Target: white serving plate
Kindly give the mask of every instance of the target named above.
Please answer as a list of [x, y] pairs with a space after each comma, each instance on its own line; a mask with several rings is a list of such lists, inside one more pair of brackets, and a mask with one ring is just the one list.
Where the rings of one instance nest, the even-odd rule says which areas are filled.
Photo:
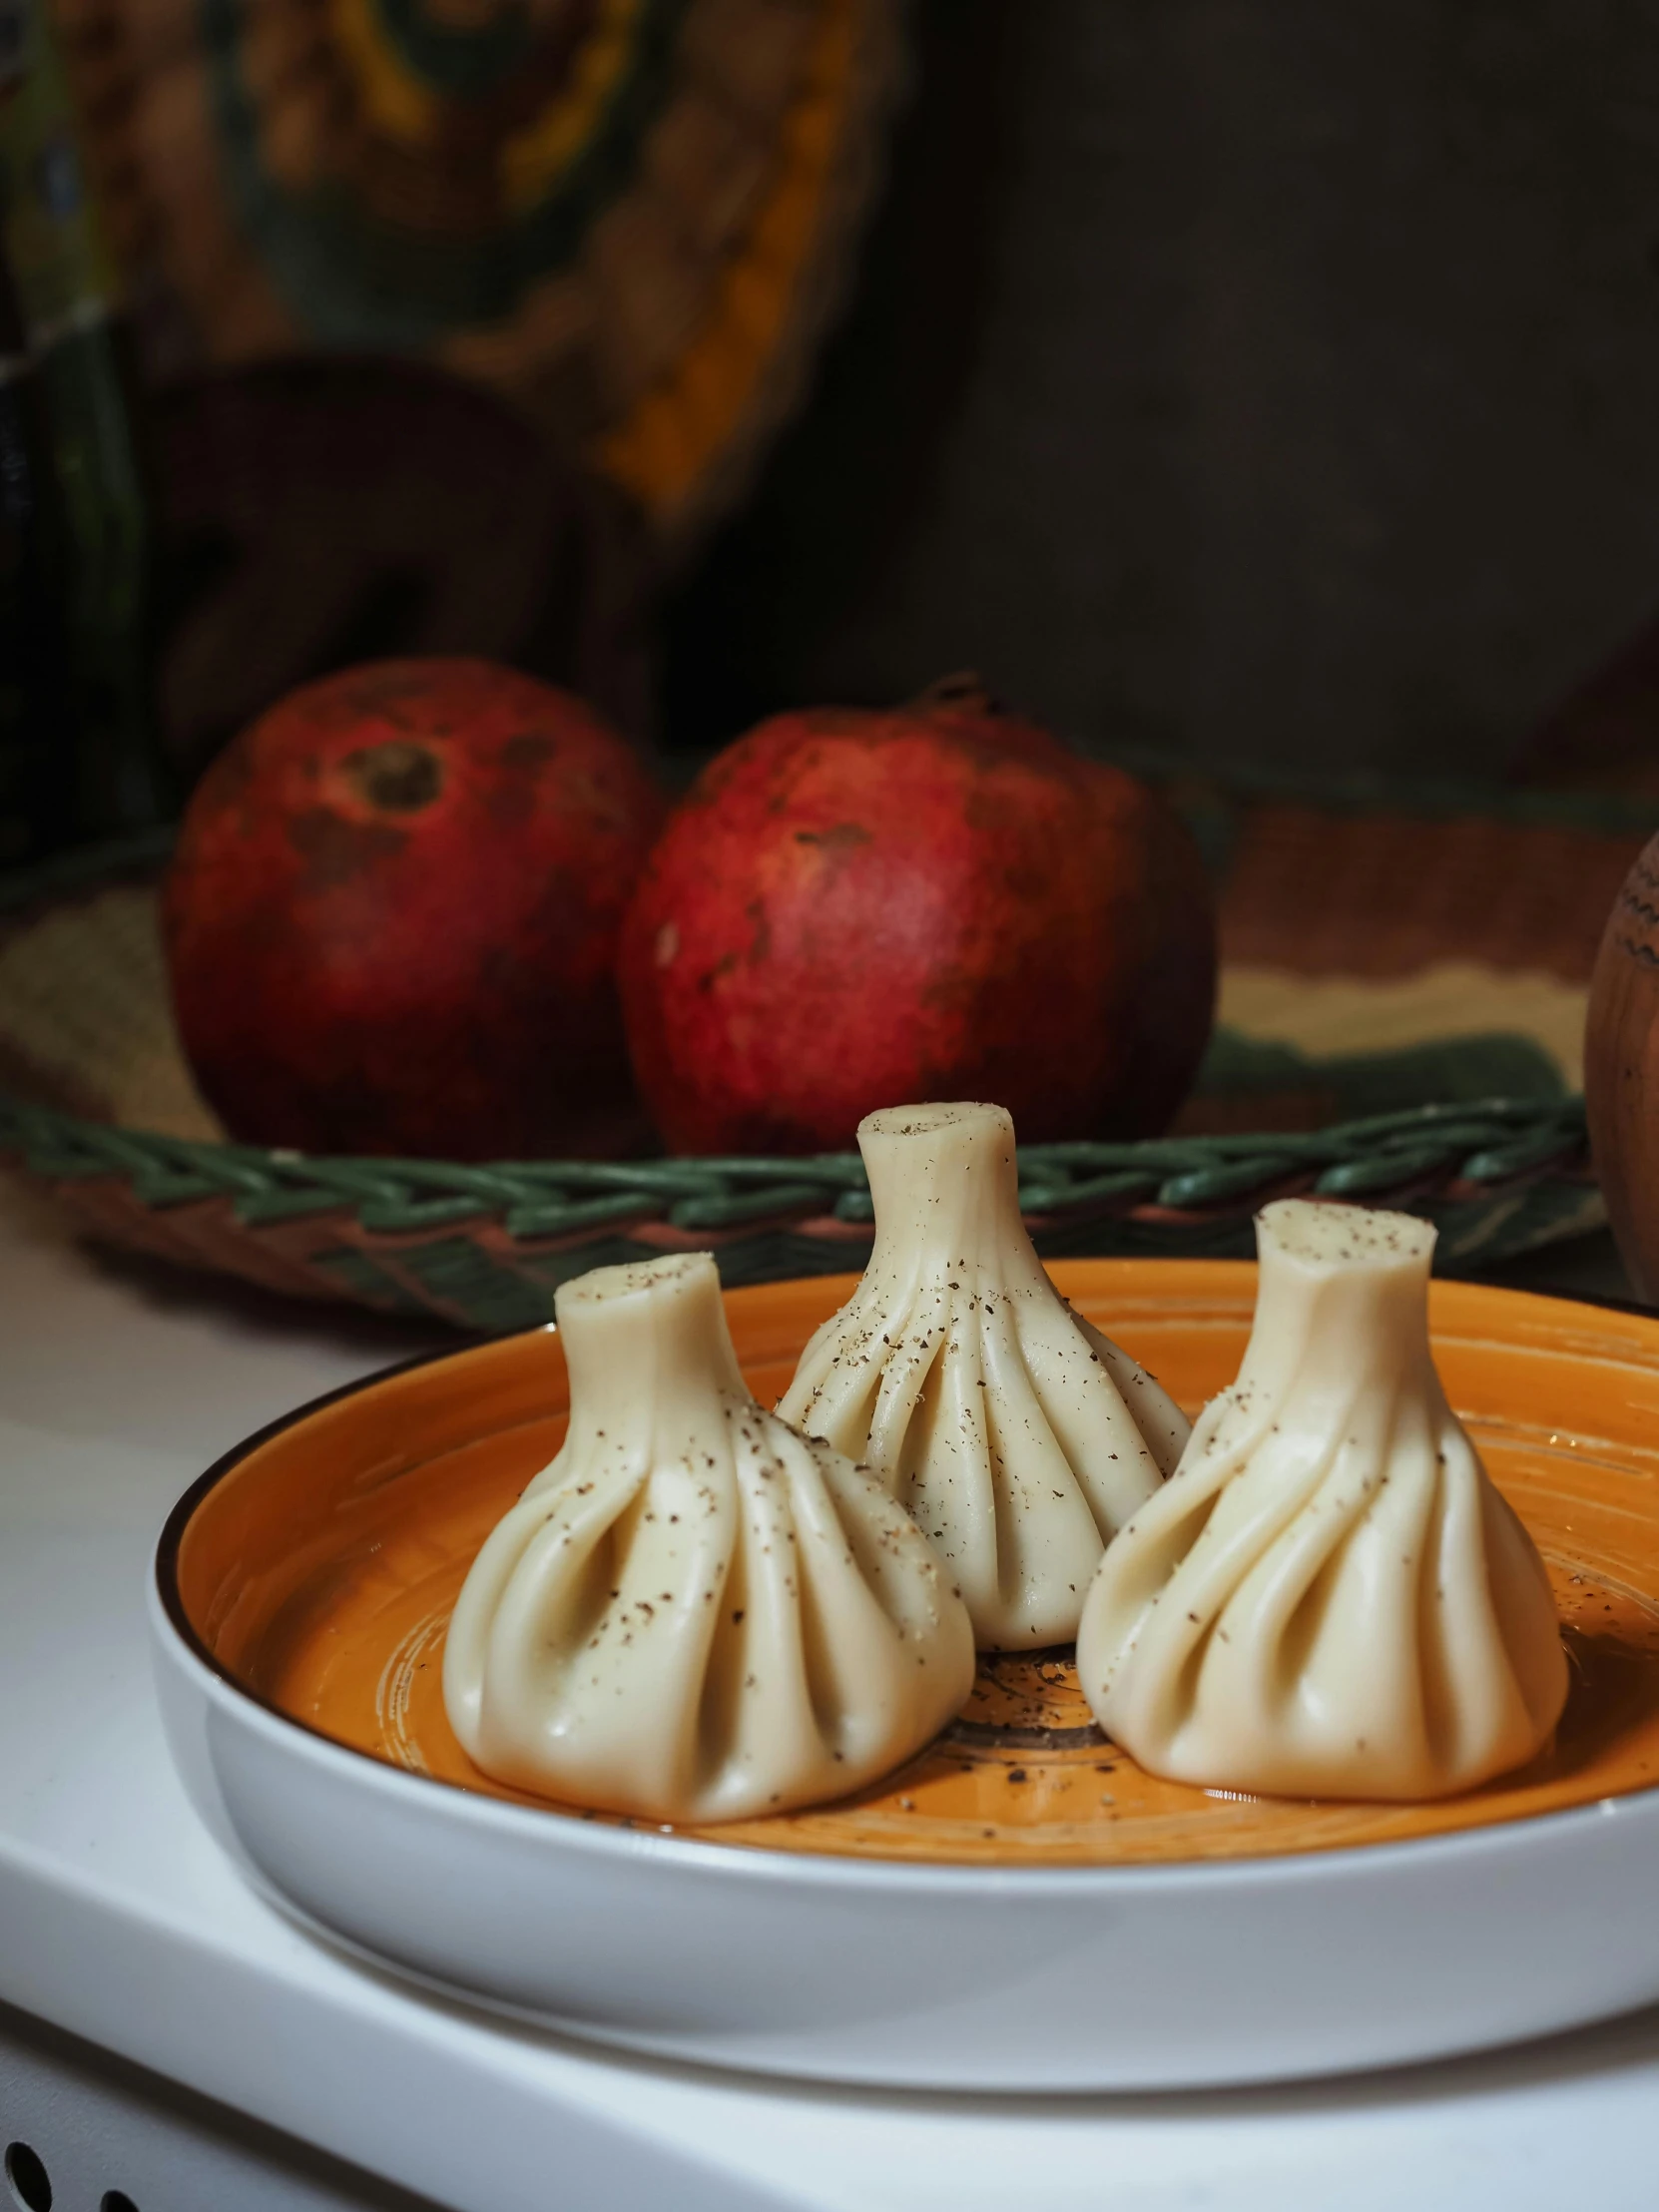
[[[259, 1888], [327, 1936], [437, 1988], [615, 2045], [728, 2067], [859, 2083], [1015, 2091], [1186, 2087], [1327, 2074], [1441, 2056], [1552, 2031], [1659, 1999], [1659, 1790], [1632, 1789], [1565, 1810], [1401, 1842], [1161, 1865], [957, 1865], [771, 1849], [592, 1821], [447, 1785], [316, 1733], [248, 1690], [208, 1649], [183, 1611], [169, 1546], [205, 1495], [277, 1435], [335, 1418], [342, 1401], [403, 1387], [397, 1376], [309, 1407], [220, 1465], [176, 1511], [149, 1594], [152, 1644], [167, 1735], [196, 1810]], [[1546, 1300], [1436, 1288], [1443, 1365], [1467, 1297], [1470, 1348], [1488, 1353], [1494, 1305], [1571, 1335], [1571, 1359], [1604, 1390], [1616, 1357], [1647, 1391], [1659, 1386], [1659, 1326], [1619, 1318], [1620, 1345], [1586, 1336], [1612, 1318]], [[1139, 1263], [1091, 1264], [1057, 1272], [1075, 1303], [1110, 1323]], [[508, 1349], [495, 1346], [439, 1363], [458, 1404]], [[1215, 1285], [1231, 1276], [1242, 1330], [1249, 1270], [1195, 1263], [1216, 1329], [1227, 1319]]]

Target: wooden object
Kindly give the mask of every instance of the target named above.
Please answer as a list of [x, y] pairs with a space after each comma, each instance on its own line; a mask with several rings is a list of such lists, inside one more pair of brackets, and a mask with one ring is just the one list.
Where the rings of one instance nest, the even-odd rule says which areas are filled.
[[1593, 1159], [1622, 1257], [1641, 1298], [1659, 1304], [1659, 835], [1654, 836], [1631, 866], [1606, 923], [1593, 976], [1586, 1026], [1585, 1093]]

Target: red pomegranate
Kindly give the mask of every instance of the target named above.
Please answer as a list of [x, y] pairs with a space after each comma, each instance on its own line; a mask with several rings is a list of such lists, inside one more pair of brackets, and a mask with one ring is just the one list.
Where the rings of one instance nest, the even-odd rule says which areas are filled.
[[618, 1151], [638, 1127], [613, 973], [619, 922], [665, 806], [634, 753], [574, 697], [507, 669], [461, 658], [369, 664], [303, 687], [253, 724], [221, 756], [193, 796], [165, 889], [164, 918], [174, 1001], [183, 1040], [204, 1092], [238, 1138], [310, 1150], [482, 1158]]
[[1076, 757], [1038, 727], [995, 710], [978, 689], [956, 681], [890, 713], [825, 709], [783, 715], [760, 726], [715, 760], [670, 819], [625, 919], [619, 967], [635, 1073], [662, 1135], [675, 1150], [796, 1152], [846, 1147], [866, 1111], [917, 1099], [976, 1097], [1006, 1105], [1025, 1141], [1144, 1134], [1164, 1127], [1190, 1085], [1212, 1024], [1216, 961], [1213, 907], [1197, 847], [1169, 806], [1127, 775]]

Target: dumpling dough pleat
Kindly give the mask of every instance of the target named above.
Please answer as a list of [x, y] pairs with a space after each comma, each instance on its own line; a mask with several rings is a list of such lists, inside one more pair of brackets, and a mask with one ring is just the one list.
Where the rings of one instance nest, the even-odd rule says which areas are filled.
[[1078, 1639], [1079, 1680], [1101, 1726], [1153, 1774], [1268, 1794], [1412, 1801], [1466, 1790], [1529, 1759], [1549, 1738], [1567, 1694], [1566, 1664], [1546, 1573], [1525, 1528], [1493, 1484], [1445, 1399], [1428, 1348], [1427, 1285], [1434, 1229], [1407, 1216], [1293, 1200], [1268, 1206], [1259, 1218], [1260, 1287], [1253, 1332], [1237, 1383], [1204, 1409], [1177, 1471], [1116, 1539], [1089, 1591]]
[[1108, 1538], [1151, 1495], [1179, 1455], [1189, 1423], [1148, 1374], [1063, 1302], [1047, 1278], [1020, 1217], [1013, 1122], [1001, 1107], [963, 1102], [888, 1109], [868, 1115], [857, 1130], [876, 1216], [872, 1255], [854, 1296], [812, 1339], [778, 1410], [788, 1420], [875, 1469], [931, 1540], [967, 1603], [981, 1648], [1014, 1650], [1071, 1640], [1085, 1593]]
[[487, 1775], [557, 1799], [664, 1820], [722, 1821], [839, 1796], [899, 1765], [943, 1727], [970, 1694], [974, 1665], [970, 1622], [922, 1537], [874, 1477], [821, 1442], [806, 1441], [754, 1401], [737, 1369], [712, 1258], [700, 1254], [598, 1271], [560, 1288], [555, 1305], [571, 1382], [571, 1421], [565, 1445], [486, 1540], [465, 1581], [448, 1630], [443, 1675], [447, 1713], [464, 1750]]

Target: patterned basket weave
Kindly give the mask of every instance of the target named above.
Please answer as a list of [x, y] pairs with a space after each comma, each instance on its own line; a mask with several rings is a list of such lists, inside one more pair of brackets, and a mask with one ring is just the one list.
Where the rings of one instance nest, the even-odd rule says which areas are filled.
[[[500, 1163], [479, 1168], [432, 1161], [322, 1159], [220, 1142], [182, 1063], [171, 1028], [149, 884], [162, 848], [153, 843], [80, 859], [2, 892], [10, 926], [0, 937], [0, 1151], [49, 1188], [100, 1236], [192, 1266], [239, 1276], [284, 1292], [437, 1315], [468, 1328], [503, 1331], [547, 1319], [557, 1283], [591, 1267], [678, 1249], [714, 1247], [728, 1283], [858, 1269], [869, 1246], [870, 1202], [858, 1158]], [[1441, 1225], [1440, 1266], [1453, 1272], [1598, 1225], [1603, 1215], [1585, 1163], [1582, 1107], [1517, 1039], [1494, 1039], [1485, 1052], [1459, 1045], [1453, 1064], [1405, 1056], [1407, 1080], [1427, 1070], [1444, 1102], [1295, 1131], [1177, 1136], [1138, 1144], [1079, 1143], [1026, 1148], [1020, 1158], [1022, 1205], [1043, 1253], [1249, 1254], [1252, 1211], [1269, 1195], [1307, 1191], [1406, 1206]], [[1307, 1062], [1281, 1050], [1270, 1064], [1334, 1100], [1364, 1095], [1395, 1062]], [[1469, 1097], [1486, 1069], [1532, 1096]], [[1265, 925], [1262, 887], [1245, 878], [1257, 926]], [[1607, 865], [1626, 847], [1630, 833], [1609, 833]]]
[[[0, 1097], [0, 1140], [98, 1232], [116, 1242], [303, 1296], [348, 1299], [393, 1312], [430, 1311], [472, 1329], [512, 1330], [549, 1318], [556, 1285], [590, 1268], [682, 1249], [715, 1249], [727, 1284], [860, 1269], [869, 1246], [869, 1196], [855, 1155], [795, 1161], [709, 1160], [633, 1164], [530, 1163], [471, 1168], [440, 1163], [317, 1159], [118, 1130]], [[1119, 1253], [1249, 1256], [1252, 1211], [1268, 1197], [1306, 1191], [1409, 1207], [1441, 1225], [1443, 1268], [1496, 1259], [1599, 1224], [1600, 1198], [1584, 1175], [1581, 1103], [1490, 1103], [1472, 1108], [1432, 1107], [1305, 1135], [1029, 1148], [1021, 1154], [1021, 1204], [1044, 1256]]]

